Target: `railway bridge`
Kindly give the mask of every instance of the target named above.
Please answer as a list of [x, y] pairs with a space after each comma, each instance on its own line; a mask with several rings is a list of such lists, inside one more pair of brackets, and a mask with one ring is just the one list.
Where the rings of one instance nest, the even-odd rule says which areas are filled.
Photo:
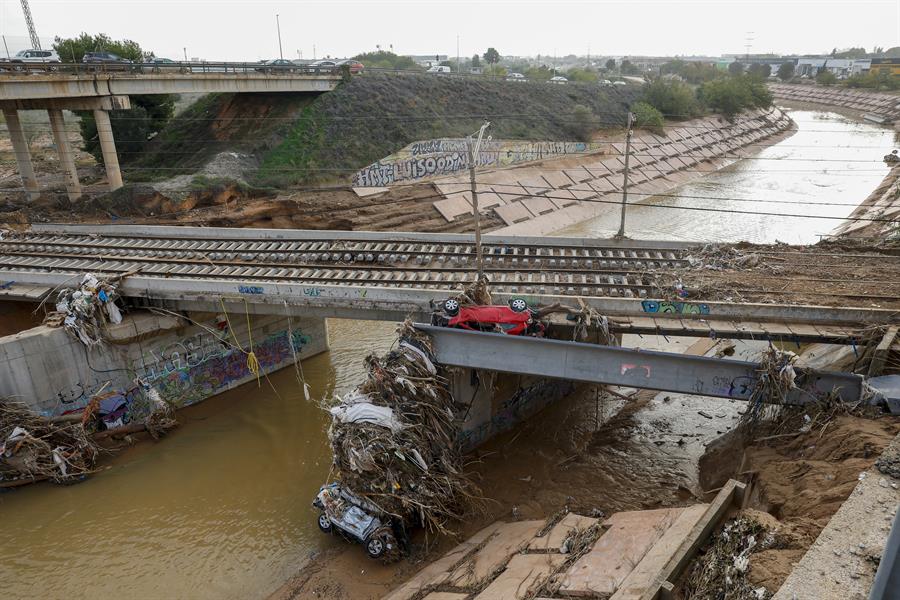
[[[441, 301], [475, 278], [475, 242], [469, 234], [442, 234], [95, 225], [35, 225], [26, 233], [7, 233], [0, 242], [0, 291], [6, 299], [40, 301], [59, 288], [76, 286], [86, 272], [102, 278], [122, 277], [117, 291], [134, 306], [162, 307], [175, 311], [231, 311], [310, 318], [333, 317], [397, 321], [409, 318], [427, 324]], [[681, 242], [610, 240], [485, 235], [483, 241], [485, 271], [496, 303], [523, 296], [532, 305], [562, 304], [587, 307], [608, 318], [611, 333], [626, 334], [751, 339], [798, 344], [817, 342], [860, 346], [878, 332], [877, 346], [887, 353], [900, 322], [900, 256], [874, 253], [846, 254], [858, 270], [868, 262], [881, 264], [885, 279], [875, 282], [880, 295], [873, 296], [851, 280], [846, 288], [835, 287], [835, 280], [810, 280], [802, 286], [820, 292], [823, 304], [801, 304], [789, 293], [778, 302], [756, 301], [744, 289], [741, 302], [722, 299], [725, 294], [702, 290], [679, 299], [667, 282], [678, 280], [680, 289], [700, 290], [709, 270], [699, 245]], [[556, 341], [432, 330], [440, 359], [447, 364], [570, 379], [744, 399], [753, 391], [758, 364]], [[858, 375], [822, 372], [805, 375], [806, 391], [795, 394], [799, 402], [836, 388], [847, 399], [860, 399], [863, 379]], [[802, 248], [761, 247], [755, 251], [766, 260], [794, 260], [805, 255]], [[634, 369], [620, 369], [623, 364], [645, 366], [641, 380], [633, 380]], [[760, 298], [774, 290], [760, 290]], [[740, 386], [723, 383], [743, 380]]]

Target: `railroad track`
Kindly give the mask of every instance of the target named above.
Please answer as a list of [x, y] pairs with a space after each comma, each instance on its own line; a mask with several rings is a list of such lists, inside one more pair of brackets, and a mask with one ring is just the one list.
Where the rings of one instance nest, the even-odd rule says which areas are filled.
[[[0, 243], [0, 279], [14, 279], [17, 272], [72, 274], [90, 272], [112, 275], [138, 271], [144, 277], [187, 278], [239, 281], [250, 284], [267, 282], [392, 287], [445, 290], [458, 289], [460, 282], [471, 281], [476, 261], [474, 244], [347, 239], [313, 240], [205, 239], [155, 236], [27, 233], [9, 233]], [[584, 247], [561, 238], [534, 243], [484, 244], [485, 271], [495, 290], [502, 293], [545, 294], [636, 298], [657, 297], [668, 294], [658, 283], [660, 276], [673, 275], [689, 270], [688, 250], [650, 247], [630, 248], [596, 246]], [[858, 297], [853, 288], [859, 281], [833, 279], [839, 287], [824, 294], [839, 297]], [[774, 289], [766, 293], [790, 295]]]
[[[471, 280], [476, 258], [474, 244], [440, 244], [347, 240], [303, 241], [205, 240], [90, 236], [17, 234], [0, 241], [0, 272], [23, 271], [70, 273], [93, 272], [115, 274], [138, 270], [144, 276], [288, 282], [301, 281], [310, 283], [391, 286], [456, 290], [460, 282]], [[485, 270], [497, 291], [529, 293], [563, 293], [633, 297], [648, 297], [659, 291], [645, 274], [688, 267], [688, 261], [671, 249], [584, 248], [562, 244], [557, 246], [537, 244], [485, 244]]]

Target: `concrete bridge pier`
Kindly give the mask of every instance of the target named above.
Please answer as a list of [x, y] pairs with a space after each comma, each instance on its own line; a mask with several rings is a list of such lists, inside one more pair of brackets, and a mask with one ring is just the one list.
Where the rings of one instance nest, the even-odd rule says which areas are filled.
[[109, 187], [109, 191], [114, 191], [122, 187], [123, 183], [117, 155], [111, 123], [108, 111], [103, 109], [95, 109], [93, 112], [96, 125]]
[[125, 110], [131, 108], [129, 96], [106, 96], [81, 98], [58, 98], [0, 101], [0, 106], [7, 122], [24, 188], [29, 199], [35, 199], [39, 192], [29, 149], [18, 113], [22, 110], [46, 110], [48, 115], [61, 166], [63, 170], [68, 198], [73, 201], [82, 196], [82, 189], [78, 178], [73, 151], [66, 132], [63, 110], [78, 111], [93, 111], [110, 191], [121, 188], [123, 183], [109, 114], [110, 110]]
[[13, 109], [3, 109], [3, 113], [9, 132], [17, 164], [26, 194], [30, 200], [36, 199], [39, 194], [38, 186], [34, 171], [29, 148], [17, 110]]
[[57, 152], [63, 172], [68, 197], [70, 201], [75, 201], [83, 194], [78, 177], [73, 153], [68, 139], [62, 109], [52, 108], [47, 110], [54, 139], [57, 148]]

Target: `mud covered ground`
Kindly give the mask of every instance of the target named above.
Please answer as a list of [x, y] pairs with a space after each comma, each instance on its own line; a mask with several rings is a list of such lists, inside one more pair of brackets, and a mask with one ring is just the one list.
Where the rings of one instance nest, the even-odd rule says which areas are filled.
[[[474, 218], [459, 217], [448, 223], [432, 205], [442, 197], [431, 184], [397, 188], [377, 196], [361, 198], [348, 187], [278, 193], [252, 189], [236, 184], [213, 184], [196, 190], [180, 190], [176, 193], [162, 193], [148, 186], [130, 186], [110, 195], [89, 195], [74, 205], [59, 195], [46, 194], [35, 202], [23, 201], [18, 192], [0, 193], [0, 224], [19, 228], [35, 222], [82, 222], [237, 227], [394, 231], [474, 232]], [[503, 222], [493, 214], [482, 215], [482, 226], [486, 229], [498, 228]]]

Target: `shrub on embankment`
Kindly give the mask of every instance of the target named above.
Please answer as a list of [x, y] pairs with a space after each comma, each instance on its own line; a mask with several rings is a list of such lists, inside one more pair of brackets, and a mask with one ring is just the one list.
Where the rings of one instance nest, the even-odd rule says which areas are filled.
[[567, 85], [511, 82], [485, 77], [458, 78], [428, 74], [365, 74], [339, 86], [335, 91], [317, 96], [286, 94], [221, 94], [208, 96], [179, 116], [140, 160], [141, 173], [154, 178], [193, 172], [223, 150], [253, 154], [260, 162], [258, 172], [249, 180], [256, 185], [284, 187], [297, 184], [330, 181], [345, 181], [356, 170], [394, 152], [414, 141], [442, 137], [460, 137], [474, 132], [486, 120], [492, 123], [489, 134], [498, 139], [569, 140], [584, 138], [587, 119], [590, 128], [624, 127], [627, 109], [642, 93], [639, 86], [601, 89], [595, 84], [571, 83]]

